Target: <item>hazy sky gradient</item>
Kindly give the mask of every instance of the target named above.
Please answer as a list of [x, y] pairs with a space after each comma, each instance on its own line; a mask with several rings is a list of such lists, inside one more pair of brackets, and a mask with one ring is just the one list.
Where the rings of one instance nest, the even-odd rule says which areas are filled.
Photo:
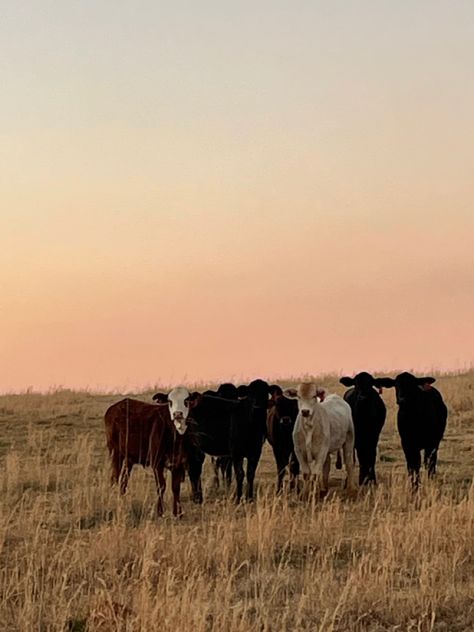
[[473, 361], [474, 271], [474, 3], [454, 1], [378, 1], [140, 2], [40, 1], [4, 5], [0, 22], [0, 133], [1, 233], [0, 391], [53, 386], [130, 387], [160, 382], [274, 376], [380, 368], [462, 368]]

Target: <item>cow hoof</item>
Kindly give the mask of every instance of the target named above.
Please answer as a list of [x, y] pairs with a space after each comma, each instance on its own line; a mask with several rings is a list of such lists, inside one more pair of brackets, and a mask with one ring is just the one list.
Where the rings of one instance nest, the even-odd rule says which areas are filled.
[[203, 502], [203, 497], [202, 493], [195, 493], [193, 497], [193, 502], [196, 504], [202, 504]]

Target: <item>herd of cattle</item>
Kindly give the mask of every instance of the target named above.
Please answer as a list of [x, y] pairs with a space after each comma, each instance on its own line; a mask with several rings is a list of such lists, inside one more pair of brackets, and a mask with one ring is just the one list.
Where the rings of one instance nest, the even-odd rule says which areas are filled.
[[105, 431], [112, 464], [112, 483], [119, 483], [121, 493], [125, 493], [133, 465], [150, 466], [154, 472], [158, 495], [158, 515], [163, 513], [163, 497], [166, 485], [164, 468], [171, 469], [174, 515], [181, 514], [180, 487], [188, 472], [194, 502], [202, 503], [201, 473], [205, 455], [212, 456], [218, 482], [220, 472], [229, 485], [234, 470], [237, 502], [242, 500], [244, 473], [247, 479], [246, 498], [252, 500], [254, 493], [254, 479], [265, 439], [271, 444], [277, 467], [277, 491], [281, 490], [286, 470], [290, 470], [290, 486], [294, 486], [301, 471], [305, 480], [315, 480], [322, 495], [327, 492], [332, 453], [336, 455], [336, 467], [341, 469], [343, 460], [346, 471], [346, 487], [350, 492], [356, 488], [354, 469], [355, 454], [359, 465], [359, 485], [376, 483], [375, 465], [378, 440], [386, 419], [386, 408], [381, 396], [382, 388], [395, 387], [398, 407], [398, 430], [409, 473], [414, 487], [418, 487], [422, 453], [429, 477], [435, 475], [438, 447], [446, 427], [447, 409], [440, 392], [431, 385], [436, 381], [431, 377], [417, 377], [405, 371], [395, 378], [375, 378], [365, 371], [352, 378], [343, 376], [339, 381], [348, 388], [343, 398], [312, 383], [302, 383], [296, 388], [285, 389], [258, 379], [247, 385], [222, 384], [217, 391], [190, 392], [184, 387], [173, 388], [168, 394], [158, 393], [153, 396], [154, 404], [126, 398], [109, 407], [105, 414]]

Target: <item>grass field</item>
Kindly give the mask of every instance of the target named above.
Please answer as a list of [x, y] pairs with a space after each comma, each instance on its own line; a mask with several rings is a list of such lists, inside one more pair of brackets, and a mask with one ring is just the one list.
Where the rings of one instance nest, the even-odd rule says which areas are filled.
[[[205, 465], [205, 505], [192, 505], [188, 480], [183, 489], [183, 518], [172, 519], [168, 492], [166, 517], [155, 519], [156, 495], [152, 473], [136, 467], [125, 499], [109, 486], [109, 462], [104, 440], [103, 412], [122, 396], [63, 391], [42, 395], [32, 393], [0, 396], [0, 484], [2, 497], [0, 513], [0, 629], [7, 631], [155, 631], [355, 631], [474, 631], [474, 492], [472, 473], [474, 457], [474, 372], [464, 374], [440, 376], [437, 383], [449, 407], [448, 429], [440, 449], [439, 474], [435, 482], [425, 481], [415, 499], [409, 493], [401, 448], [396, 434], [394, 392], [384, 391], [389, 414], [379, 445], [378, 474], [380, 484], [376, 490], [361, 490], [357, 499], [344, 498], [341, 472], [332, 471], [331, 492], [324, 501], [308, 505], [289, 495], [275, 499], [275, 465], [268, 444], [257, 472], [258, 498], [254, 504], [236, 507], [223, 491], [212, 490], [209, 464]], [[329, 391], [343, 393], [334, 376], [323, 379]], [[149, 400], [149, 392], [138, 397]]]

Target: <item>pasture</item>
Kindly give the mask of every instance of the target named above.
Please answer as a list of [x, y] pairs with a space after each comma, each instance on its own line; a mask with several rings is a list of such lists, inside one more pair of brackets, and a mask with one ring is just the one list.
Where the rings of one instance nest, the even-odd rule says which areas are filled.
[[[396, 408], [393, 389], [383, 391], [389, 414], [380, 439], [377, 469], [379, 484], [376, 489], [361, 489], [355, 499], [346, 498], [341, 486], [343, 474], [331, 467], [330, 494], [322, 501], [306, 504], [289, 494], [275, 498], [276, 472], [270, 447], [266, 444], [256, 477], [257, 501], [237, 507], [223, 490], [213, 491], [209, 458], [204, 465], [204, 505], [192, 505], [188, 479], [182, 489], [183, 518], [171, 517], [171, 498], [168, 482], [165, 517], [155, 519], [156, 493], [152, 472], [134, 468], [127, 495], [123, 498], [109, 484], [110, 466], [105, 444], [103, 413], [120, 395], [59, 391], [44, 395], [32, 393], [0, 396], [0, 558], [0, 629], [7, 631], [152, 631], [157, 630], [249, 632], [292, 631], [350, 632], [409, 631], [460, 632], [474, 629], [474, 490], [472, 474], [474, 459], [474, 372], [464, 374], [439, 376], [437, 383], [449, 408], [448, 428], [440, 447], [438, 477], [433, 483], [423, 476], [421, 490], [412, 497], [395, 423]], [[331, 392], [344, 393], [335, 375], [320, 380]], [[151, 402], [151, 392], [135, 396]]]

